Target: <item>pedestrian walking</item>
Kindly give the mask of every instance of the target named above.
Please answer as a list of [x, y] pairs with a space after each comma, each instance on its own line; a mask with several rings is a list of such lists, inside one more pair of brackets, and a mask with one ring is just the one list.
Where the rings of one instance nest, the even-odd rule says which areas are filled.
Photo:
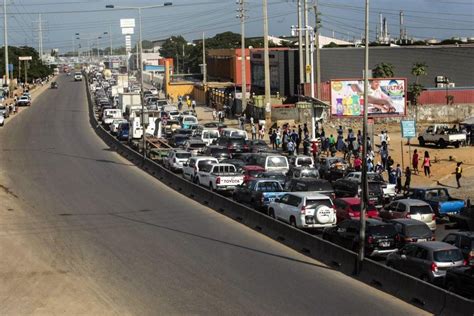
[[413, 170], [414, 174], [419, 174], [418, 165], [419, 160], [419, 156], [417, 150], [418, 149], [415, 149], [412, 158], [412, 162]]
[[213, 121], [216, 121], [217, 119], [217, 112], [214, 108], [212, 112]]
[[391, 184], [395, 184], [395, 185], [397, 184], [397, 180], [396, 171], [394, 168], [390, 167], [389, 166], [388, 171], [389, 183]]
[[281, 138], [280, 134], [281, 134], [279, 127], [277, 131], [276, 132], [275, 144], [277, 150], [278, 149], [281, 143]]
[[383, 168], [386, 170], [388, 166], [387, 167], [388, 151], [386, 144], [383, 144], [380, 149], [380, 156]]
[[178, 109], [181, 113], [182, 109], [182, 101], [179, 101], [178, 104]]
[[354, 169], [357, 171], [361, 171], [362, 164], [362, 160], [359, 155], [357, 155], [354, 160], [353, 166], [354, 164]]
[[319, 149], [318, 148], [317, 142], [313, 139], [311, 147], [312, 155], [313, 155], [313, 159], [316, 163], [317, 160], [318, 152]]
[[191, 101], [192, 110], [195, 111], [196, 105], [196, 101], [194, 100]]
[[425, 151], [424, 155], [423, 164], [425, 176], [430, 177], [431, 177], [430, 166], [431, 168], [431, 162], [430, 157], [428, 151]]
[[410, 167], [407, 166], [405, 170], [405, 181], [404, 190], [406, 193], [410, 189], [411, 177], [411, 172]]
[[272, 146], [272, 148], [274, 151], [277, 147], [276, 146], [276, 139], [277, 135], [275, 129], [272, 129], [272, 131], [270, 137], [270, 142]]
[[309, 155], [310, 141], [308, 134], [306, 134], [303, 140], [303, 154], [307, 156]]
[[265, 133], [265, 125], [262, 125], [259, 130], [259, 139], [262, 140], [263, 140]]
[[191, 108], [192, 103], [190, 98], [188, 97], [187, 96], [186, 103], [189, 111]]
[[398, 163], [395, 171], [396, 175], [396, 191], [397, 193], [401, 193], [402, 189], [402, 170], [399, 163]]
[[251, 128], [252, 140], [256, 140], [257, 138], [257, 129], [255, 125], [256, 124], [252, 124]]
[[294, 142], [293, 142], [290, 137], [290, 141], [289, 139], [287, 146], [287, 151], [289, 156], [293, 156], [294, 152], [295, 146]]
[[456, 178], [457, 186], [459, 188], [461, 188], [460, 181], [460, 180], [462, 176], [462, 168], [461, 166], [462, 162], [458, 162], [454, 173]]
[[304, 135], [309, 134], [309, 130], [307, 124], [308, 123], [304, 123], [303, 131]]

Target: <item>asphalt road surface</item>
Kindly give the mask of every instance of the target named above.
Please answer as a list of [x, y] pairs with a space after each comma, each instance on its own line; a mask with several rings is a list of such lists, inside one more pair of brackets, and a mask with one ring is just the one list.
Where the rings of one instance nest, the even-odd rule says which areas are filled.
[[16, 117], [7, 128], [0, 130], [0, 187], [9, 206], [0, 213], [0, 291], [0, 314], [141, 314], [204, 314], [319, 315], [336, 314], [393, 315], [424, 314], [419, 309], [330, 269], [177, 193], [135, 167], [108, 148], [95, 134], [89, 125], [84, 83], [72, 81], [71, 77], [59, 76], [59, 90], [49, 89], [35, 100], [33, 106]]

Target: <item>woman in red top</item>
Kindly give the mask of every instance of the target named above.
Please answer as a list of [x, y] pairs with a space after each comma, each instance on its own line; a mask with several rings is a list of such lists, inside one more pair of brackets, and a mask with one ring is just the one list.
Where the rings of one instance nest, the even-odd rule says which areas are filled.
[[412, 159], [412, 163], [414, 174], [419, 174], [418, 166], [419, 156], [417, 152], [417, 149], [415, 149], [413, 155]]
[[430, 169], [431, 165], [430, 158], [428, 151], [425, 151], [423, 163], [424, 170], [425, 176], [431, 177]]
[[354, 160], [354, 168], [356, 171], [360, 171], [361, 169], [362, 164], [362, 160], [358, 155]]

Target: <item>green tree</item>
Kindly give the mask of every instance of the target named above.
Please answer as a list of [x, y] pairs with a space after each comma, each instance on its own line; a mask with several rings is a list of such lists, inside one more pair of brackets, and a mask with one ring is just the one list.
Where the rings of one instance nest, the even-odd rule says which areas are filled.
[[414, 104], [418, 104], [418, 99], [422, 92], [424, 88], [419, 82], [419, 77], [421, 76], [425, 76], [428, 74], [427, 70], [428, 66], [423, 62], [415, 62], [412, 67], [411, 74], [416, 77], [415, 83], [413, 83], [408, 86], [408, 90], [411, 95], [411, 100]]
[[[10, 63], [14, 65], [13, 77], [18, 78], [20, 75], [22, 79], [24, 75], [24, 62], [21, 62], [21, 75], [19, 72], [20, 69], [19, 64], [19, 56], [31, 56], [32, 60], [28, 62], [27, 74], [29, 80], [45, 77], [52, 74], [52, 69], [48, 66], [43, 64], [39, 57], [38, 52], [34, 48], [26, 46], [18, 47], [13, 46], [9, 46], [8, 50]], [[0, 60], [4, 60], [4, 47], [0, 51]], [[5, 69], [4, 64], [0, 64], [0, 73], [4, 73]]]
[[374, 78], [389, 78], [394, 77], [394, 67], [392, 64], [383, 62], [378, 64], [377, 64], [375, 68], [372, 70], [372, 74]]
[[416, 84], [419, 84], [419, 77], [421, 76], [425, 76], [428, 74], [427, 70], [428, 66], [423, 62], [416, 62], [415, 64], [414, 62], [411, 72], [411, 74], [416, 77]]
[[416, 105], [417, 103], [418, 105], [418, 99], [422, 92], [424, 88], [421, 84], [416, 83], [412, 83], [408, 85], [408, 91], [411, 96], [411, 102]]
[[329, 43], [329, 44], [322, 46], [325, 48], [335, 48], [339, 47], [336, 43], [332, 42]]

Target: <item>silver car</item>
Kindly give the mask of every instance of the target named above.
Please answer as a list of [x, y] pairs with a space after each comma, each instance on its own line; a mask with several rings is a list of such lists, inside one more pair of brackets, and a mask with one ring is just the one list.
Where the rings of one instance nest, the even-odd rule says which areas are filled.
[[414, 243], [406, 245], [398, 251], [391, 254], [387, 257], [387, 265], [401, 271], [428, 282], [440, 285], [443, 284], [446, 272], [450, 268], [463, 266], [465, 263], [461, 250], [447, 243], [435, 241], [425, 241], [427, 242]]

